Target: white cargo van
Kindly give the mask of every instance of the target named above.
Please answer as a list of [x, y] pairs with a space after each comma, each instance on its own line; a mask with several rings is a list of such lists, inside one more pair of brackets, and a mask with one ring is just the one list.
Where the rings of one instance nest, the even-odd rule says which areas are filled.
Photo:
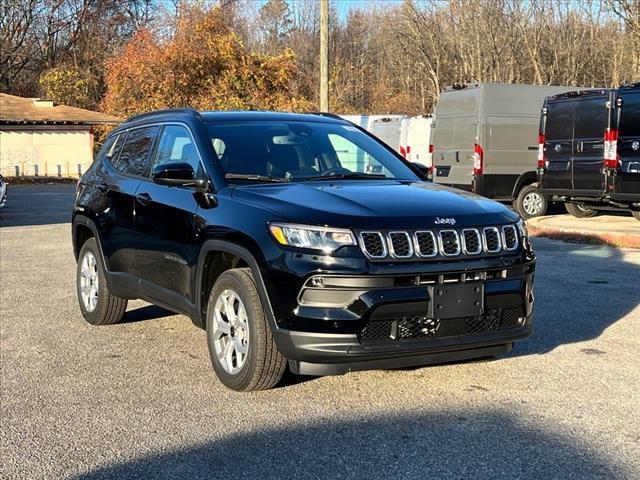
[[431, 127], [433, 119], [433, 115], [410, 116], [395, 114], [387, 115], [340, 115], [340, 117], [362, 127], [380, 139], [399, 153], [409, 161], [420, 164], [429, 169], [432, 167], [431, 152]]
[[527, 218], [544, 214], [548, 203], [547, 198], [538, 191], [536, 173], [538, 148], [537, 139], [540, 114], [545, 97], [570, 90], [576, 87], [522, 85], [510, 84], [462, 84], [447, 89], [440, 94], [435, 113], [435, 120], [432, 126], [434, 177], [434, 182], [440, 183], [471, 191], [490, 198], [515, 202], [514, 206], [523, 217]]

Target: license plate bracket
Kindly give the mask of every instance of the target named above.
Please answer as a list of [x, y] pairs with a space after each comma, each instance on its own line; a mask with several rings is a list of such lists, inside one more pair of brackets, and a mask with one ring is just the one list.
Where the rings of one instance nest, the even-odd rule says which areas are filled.
[[477, 282], [469, 282], [467, 283], [447, 283], [439, 284], [429, 287], [429, 293], [431, 300], [429, 303], [429, 317], [437, 319], [441, 319], [480, 316], [484, 310], [484, 284]]

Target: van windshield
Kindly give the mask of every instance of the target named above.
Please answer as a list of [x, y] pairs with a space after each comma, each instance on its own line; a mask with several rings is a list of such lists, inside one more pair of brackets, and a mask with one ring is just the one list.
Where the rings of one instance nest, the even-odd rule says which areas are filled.
[[230, 179], [250, 181], [303, 181], [328, 178], [362, 179], [373, 178], [388, 179], [419, 180], [412, 170], [380, 143], [353, 126], [340, 124], [307, 122], [270, 122], [248, 122], [228, 124], [210, 123], [208, 129], [213, 148], [226, 177]]

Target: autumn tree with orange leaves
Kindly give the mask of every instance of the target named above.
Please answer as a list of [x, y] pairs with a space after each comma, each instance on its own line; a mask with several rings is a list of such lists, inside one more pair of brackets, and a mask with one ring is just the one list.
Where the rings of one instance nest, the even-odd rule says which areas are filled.
[[122, 52], [108, 61], [106, 76], [107, 91], [101, 106], [104, 111], [124, 117], [139, 113], [163, 108], [192, 107], [201, 110], [237, 110], [242, 109], [304, 111], [311, 109], [313, 104], [296, 93], [294, 80], [298, 72], [294, 54], [288, 49], [277, 55], [265, 55], [249, 52], [235, 32], [226, 24], [219, 7], [206, 11], [198, 7], [191, 7], [182, 12], [175, 31], [171, 38], [166, 40], [159, 39], [148, 30], [142, 30], [126, 44]]

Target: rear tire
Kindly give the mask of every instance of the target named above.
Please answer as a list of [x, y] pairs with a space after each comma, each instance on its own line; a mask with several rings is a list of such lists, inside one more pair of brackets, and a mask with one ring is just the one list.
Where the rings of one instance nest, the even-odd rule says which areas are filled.
[[239, 268], [226, 271], [219, 276], [212, 289], [209, 296], [206, 317], [207, 342], [213, 367], [220, 381], [229, 388], [238, 391], [252, 391], [269, 389], [276, 385], [281, 379], [286, 367], [286, 360], [276, 347], [251, 271], [247, 268]]
[[565, 207], [569, 214], [577, 218], [589, 218], [593, 217], [597, 215], [597, 210], [591, 209], [582, 204], [569, 203], [565, 203]]
[[537, 185], [533, 184], [524, 187], [520, 190], [515, 200], [514, 207], [523, 219], [527, 219], [544, 215], [548, 207], [548, 201], [547, 197], [539, 192]]
[[631, 213], [635, 219], [640, 221], [640, 211], [631, 211]]
[[108, 325], [117, 323], [122, 319], [127, 307], [127, 300], [115, 296], [110, 293], [106, 280], [105, 268], [102, 262], [99, 248], [95, 238], [89, 238], [83, 245], [78, 256], [76, 285], [79, 303], [83, 316], [87, 322], [93, 325]]

